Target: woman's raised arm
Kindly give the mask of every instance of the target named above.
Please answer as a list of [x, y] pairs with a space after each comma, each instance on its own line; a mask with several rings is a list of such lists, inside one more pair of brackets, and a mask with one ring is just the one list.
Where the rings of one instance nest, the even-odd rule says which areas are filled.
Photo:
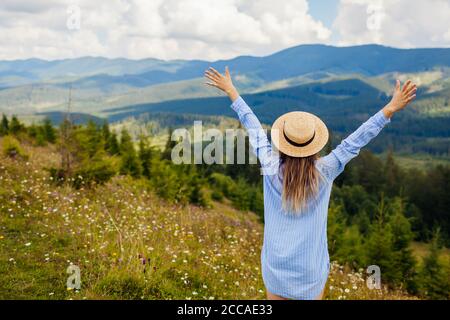
[[407, 105], [415, 99], [417, 88], [409, 79], [402, 88], [399, 80], [397, 80], [392, 100], [381, 110], [369, 119], [354, 132], [340, 143], [331, 153], [319, 160], [319, 163], [325, 176], [331, 180], [333, 180], [343, 171], [345, 166], [348, 162], [359, 154], [360, 149], [369, 143], [372, 139], [376, 137], [379, 133], [390, 120], [394, 113], [404, 109]]
[[226, 93], [232, 102], [231, 108], [236, 112], [242, 125], [246, 128], [249, 136], [249, 141], [255, 154], [258, 158], [261, 164], [263, 174], [270, 175], [276, 174], [278, 171], [279, 159], [278, 155], [273, 152], [271, 144], [268, 139], [267, 135], [258, 119], [251, 109], [241, 97], [232, 82], [231, 75], [227, 66], [225, 70], [225, 75], [220, 74], [220, 73], [212, 67], [205, 71], [205, 76], [208, 80], [207, 85], [215, 87]]

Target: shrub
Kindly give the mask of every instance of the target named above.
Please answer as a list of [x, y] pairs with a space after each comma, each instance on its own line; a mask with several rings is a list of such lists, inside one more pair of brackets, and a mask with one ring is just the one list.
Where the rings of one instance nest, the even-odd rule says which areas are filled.
[[117, 299], [125, 299], [130, 300], [139, 299], [143, 296], [145, 287], [143, 281], [134, 276], [129, 275], [125, 274], [111, 274], [100, 281], [96, 286], [95, 291], [102, 295]]
[[6, 136], [3, 140], [3, 154], [8, 157], [15, 159], [17, 159], [28, 160], [28, 156], [22, 149], [18, 140], [11, 136]]
[[79, 169], [74, 172], [73, 185], [75, 188], [79, 188], [83, 186], [91, 186], [94, 184], [101, 184], [105, 183], [112, 177], [116, 174], [114, 167], [111, 160], [104, 158], [106, 159], [97, 159], [84, 163]]

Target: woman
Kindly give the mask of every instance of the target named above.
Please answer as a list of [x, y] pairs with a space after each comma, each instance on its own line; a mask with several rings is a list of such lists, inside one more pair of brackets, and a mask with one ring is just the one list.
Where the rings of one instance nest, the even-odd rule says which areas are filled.
[[265, 230], [261, 257], [263, 278], [267, 291], [267, 299], [321, 299], [329, 271], [329, 259], [327, 243], [327, 213], [332, 183], [350, 160], [358, 155], [360, 149], [376, 137], [395, 112], [402, 110], [416, 97], [416, 85], [409, 81], [402, 88], [398, 79], [392, 101], [368, 120], [326, 156], [319, 158], [318, 154], [328, 141], [328, 129], [318, 117], [306, 112], [291, 112], [283, 115], [274, 122], [271, 133], [272, 141], [278, 152], [273, 149], [258, 120], [252, 111], [239, 95], [232, 82], [228, 67], [223, 75], [211, 68], [205, 72], [205, 77], [209, 80], [206, 84], [224, 91], [232, 101], [231, 107], [237, 114], [242, 124], [249, 131], [249, 140], [261, 164], [263, 173]]

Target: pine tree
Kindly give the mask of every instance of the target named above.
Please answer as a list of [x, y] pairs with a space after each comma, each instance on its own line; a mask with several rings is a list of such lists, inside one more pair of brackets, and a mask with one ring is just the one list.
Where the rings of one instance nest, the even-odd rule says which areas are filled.
[[401, 281], [401, 274], [399, 270], [397, 270], [395, 263], [396, 257], [393, 248], [393, 235], [390, 226], [387, 222], [388, 221], [386, 204], [383, 197], [379, 204], [376, 216], [376, 219], [371, 226], [369, 235], [365, 243], [366, 261], [367, 265], [376, 265], [380, 267], [382, 279], [388, 283], [397, 284], [400, 279]]
[[336, 256], [338, 261], [348, 263], [355, 269], [365, 265], [364, 256], [363, 251], [364, 253], [363, 244], [363, 239], [357, 225], [351, 225], [345, 229], [342, 235], [341, 242], [339, 246], [336, 251]]
[[8, 119], [4, 113], [2, 116], [2, 119], [0, 125], [0, 136], [4, 136], [8, 134], [9, 132], [9, 123]]
[[392, 213], [389, 219], [389, 224], [392, 231], [392, 242], [395, 258], [395, 268], [400, 271], [401, 275], [400, 281], [406, 284], [408, 291], [412, 292], [416, 292], [417, 288], [415, 281], [416, 272], [415, 268], [416, 262], [411, 250], [410, 245], [413, 238], [413, 234], [411, 230], [411, 224], [404, 214], [404, 201], [400, 198], [393, 198], [391, 208]]
[[43, 123], [42, 129], [43, 127], [43, 133], [42, 133], [44, 140], [50, 143], [55, 143], [56, 139], [56, 132], [49, 118], [46, 118]]
[[88, 157], [93, 158], [96, 154], [104, 149], [103, 144], [101, 133], [98, 128], [98, 127], [94, 121], [90, 120], [89, 120], [84, 131], [86, 136], [86, 140], [84, 144], [84, 148], [86, 149]]
[[139, 145], [139, 157], [142, 169], [142, 173], [144, 177], [150, 178], [151, 176], [151, 161], [153, 156], [153, 152], [151, 147], [148, 142], [148, 138], [143, 135], [140, 136]]
[[112, 131], [110, 135], [108, 140], [105, 145], [105, 148], [109, 155], [118, 155], [120, 152], [120, 148], [118, 139], [116, 134], [115, 131]]
[[101, 131], [101, 135], [104, 145], [105, 152], [109, 150], [109, 146], [111, 134], [108, 122], [106, 119], [103, 123]]
[[189, 198], [189, 201], [192, 203], [197, 204], [204, 207], [208, 206], [208, 201], [206, 196], [203, 190], [203, 185], [201, 179], [198, 174], [194, 171], [191, 175], [190, 183], [191, 190]]
[[429, 299], [448, 299], [450, 290], [450, 280], [448, 272], [440, 262], [439, 257], [440, 252], [439, 243], [439, 229], [435, 231], [435, 232], [430, 245], [430, 250], [428, 256], [424, 258], [422, 267], [418, 276], [419, 287], [419, 291], [421, 295]]
[[176, 141], [172, 141], [172, 137], [173, 129], [171, 128], [169, 128], [168, 132], [169, 134], [168, 139], [165, 146], [164, 150], [162, 154], [162, 159], [169, 160], [171, 160], [171, 156], [172, 150], [176, 145], [177, 143]]
[[33, 123], [27, 128], [28, 137], [29, 135], [32, 138], [36, 138], [36, 137], [38, 133], [39, 130], [40, 132], [40, 128]]
[[121, 161], [122, 159], [120, 170], [120, 174], [128, 174], [134, 177], [139, 177], [142, 173], [142, 169], [138, 157], [137, 157], [133, 142], [130, 135], [126, 129], [122, 129], [121, 136], [120, 149]]
[[12, 134], [17, 134], [23, 130], [24, 128], [24, 126], [22, 125], [17, 117], [18, 116], [13, 115], [11, 121], [9, 125], [9, 132]]
[[403, 181], [402, 177], [405, 175], [401, 171], [400, 167], [396, 163], [393, 156], [392, 150], [389, 150], [384, 166], [385, 183], [385, 187], [384, 189], [387, 195], [391, 197], [395, 196], [400, 194], [402, 190]]
[[341, 206], [336, 205], [336, 203], [332, 202], [328, 211], [328, 224], [327, 228], [328, 238], [328, 246], [330, 255], [333, 260], [338, 260], [337, 253], [342, 244], [342, 240], [344, 231], [346, 227], [346, 220]]

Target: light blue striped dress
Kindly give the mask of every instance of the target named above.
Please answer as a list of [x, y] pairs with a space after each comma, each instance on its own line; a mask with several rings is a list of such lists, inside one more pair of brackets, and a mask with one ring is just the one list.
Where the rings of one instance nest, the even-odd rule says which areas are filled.
[[327, 242], [327, 215], [330, 196], [333, 181], [343, 170], [345, 166], [350, 160], [358, 155], [360, 149], [372, 140], [391, 119], [386, 118], [381, 110], [364, 123], [353, 133], [339, 144], [330, 154], [317, 160], [316, 167], [322, 177], [317, 197], [310, 200], [300, 214], [295, 215], [290, 212], [286, 212], [282, 207], [282, 185], [279, 154], [272, 147], [258, 119], [240, 96], [231, 106], [248, 132], [250, 143], [262, 166], [264, 195], [264, 213], [265, 221], [264, 238], [261, 258], [263, 279], [266, 287], [270, 292], [279, 296], [292, 299], [315, 299], [322, 291], [328, 278], [329, 268], [329, 258]]

